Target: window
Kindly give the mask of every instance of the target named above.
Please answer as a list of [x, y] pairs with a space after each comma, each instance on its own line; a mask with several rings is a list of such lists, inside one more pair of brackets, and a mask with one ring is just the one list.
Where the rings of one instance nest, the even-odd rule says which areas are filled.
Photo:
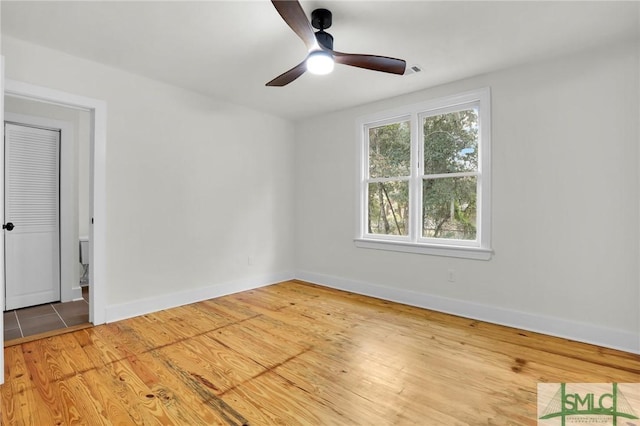
[[360, 198], [358, 233], [354, 242], [360, 247], [489, 260], [491, 255], [490, 240], [490, 90], [486, 88], [364, 117], [358, 123], [361, 169], [358, 185]]

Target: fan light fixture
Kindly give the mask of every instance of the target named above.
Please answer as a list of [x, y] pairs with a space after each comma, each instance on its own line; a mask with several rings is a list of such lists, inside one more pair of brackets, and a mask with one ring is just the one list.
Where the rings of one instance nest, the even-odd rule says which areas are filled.
[[[298, 0], [271, 0], [272, 4], [285, 22], [303, 42], [307, 49], [308, 55], [302, 62], [265, 84], [272, 87], [282, 87], [294, 81], [308, 71], [315, 74], [328, 74], [333, 70], [335, 62], [345, 65], [366, 69], [400, 75], [405, 74], [406, 64], [404, 60], [383, 56], [364, 54], [353, 54], [340, 52], [333, 50], [333, 36], [325, 31], [332, 26], [332, 13], [326, 9], [315, 9], [312, 13], [310, 22]], [[320, 31], [314, 32], [314, 28]]]
[[310, 73], [319, 75], [323, 75], [328, 74], [332, 72], [334, 68], [334, 60], [332, 55], [328, 52], [322, 50], [318, 50], [310, 53], [306, 60], [306, 68]]

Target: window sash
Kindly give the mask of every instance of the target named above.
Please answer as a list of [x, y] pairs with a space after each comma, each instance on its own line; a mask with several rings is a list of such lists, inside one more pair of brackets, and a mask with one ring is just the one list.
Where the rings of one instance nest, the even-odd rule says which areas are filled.
[[371, 160], [369, 153], [370, 153], [370, 140], [369, 135], [371, 129], [404, 122], [409, 122], [411, 127], [410, 132], [411, 137], [410, 146], [411, 151], [410, 156], [410, 165], [413, 166], [413, 146], [414, 142], [413, 140], [412, 115], [405, 115], [398, 117], [393, 117], [386, 119], [368, 123], [363, 126], [363, 136], [365, 141], [364, 146], [364, 157], [366, 161], [364, 170], [366, 179], [390, 179], [407, 178], [411, 176], [413, 167], [409, 167], [409, 175], [399, 176], [391, 176], [371, 178], [370, 174]]
[[[381, 183], [383, 182], [371, 182], [366, 185], [367, 213], [367, 235], [371, 235], [371, 236], [405, 240], [410, 238], [412, 230], [411, 227], [412, 220], [411, 219], [412, 214], [409, 208], [408, 212], [409, 218], [405, 220], [402, 220], [401, 211], [393, 211], [393, 220], [386, 219], [391, 225], [400, 231], [399, 223], [402, 223], [406, 229], [406, 233], [392, 233], [388, 234], [373, 232], [368, 232], [369, 225], [372, 218], [369, 217], [370, 213], [369, 205], [370, 197], [369, 189], [372, 184]], [[409, 193], [411, 185], [409, 179], [402, 179], [388, 180], [386, 178], [384, 183], [407, 183], [407, 190]], [[387, 199], [391, 208], [393, 208], [392, 203], [393, 200]], [[399, 215], [400, 222], [397, 222]], [[388, 198], [388, 195], [385, 191], [385, 194]], [[386, 203], [383, 199], [383, 203], [386, 204]]]
[[420, 214], [419, 218], [420, 224], [416, 241], [419, 243], [434, 244], [442, 244], [443, 240], [453, 245], [474, 246], [479, 246], [480, 242], [480, 225], [479, 227], [480, 218], [478, 206], [480, 202], [479, 198], [480, 180], [480, 175], [476, 172], [472, 173], [468, 172], [465, 173], [447, 174], [434, 175], [421, 179], [421, 189], [420, 194], [423, 198], [425, 195], [424, 183], [428, 180], [433, 180], [466, 177], [474, 177], [476, 180], [474, 195], [475, 194], [476, 211], [475, 232], [475, 238], [471, 239], [447, 238], [440, 238], [424, 236], [424, 225], [422, 222], [424, 203], [420, 202]]

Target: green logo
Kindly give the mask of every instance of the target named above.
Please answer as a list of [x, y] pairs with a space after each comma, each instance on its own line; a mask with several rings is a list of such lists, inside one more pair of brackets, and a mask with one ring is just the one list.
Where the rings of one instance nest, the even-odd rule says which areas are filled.
[[[572, 389], [568, 392], [566, 383], [561, 383], [553, 396], [539, 414], [539, 420], [559, 419], [561, 425], [565, 426], [568, 419], [571, 424], [610, 424], [617, 426], [620, 419], [635, 420], [639, 419], [629, 401], [621, 391], [618, 383], [606, 384], [570, 384]], [[546, 385], [555, 386], [559, 384], [538, 384], [538, 404], [540, 408], [541, 386]], [[622, 426], [636, 426], [635, 422], [625, 422]], [[632, 399], [636, 405], [638, 399]]]

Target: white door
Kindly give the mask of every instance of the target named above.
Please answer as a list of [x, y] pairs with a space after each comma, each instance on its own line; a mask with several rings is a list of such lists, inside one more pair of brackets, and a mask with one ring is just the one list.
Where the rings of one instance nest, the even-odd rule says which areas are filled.
[[60, 300], [60, 250], [59, 227], [59, 167], [60, 135], [59, 131], [5, 123], [5, 215], [3, 228], [5, 228], [5, 266], [6, 310], [56, 301]]
[[[0, 307], [5, 305], [4, 300], [5, 287], [4, 276], [4, 262], [1, 261], [4, 257], [4, 239], [0, 238]], [[0, 123], [4, 123], [4, 88], [5, 84], [4, 79], [4, 57], [0, 55]], [[0, 385], [4, 383], [4, 350], [0, 350]], [[3, 164], [4, 153], [2, 149], [0, 149], [0, 165]], [[4, 348], [4, 332], [0, 337], [0, 347]], [[3, 218], [3, 205], [0, 201], [0, 218]], [[5, 316], [0, 316], [0, 327], [4, 330], [3, 317]], [[2, 129], [2, 140], [4, 140], [4, 125], [0, 129]], [[0, 193], [4, 191], [4, 186], [0, 183]], [[4, 197], [0, 194], [0, 200]], [[0, 237], [4, 236], [0, 232]]]

